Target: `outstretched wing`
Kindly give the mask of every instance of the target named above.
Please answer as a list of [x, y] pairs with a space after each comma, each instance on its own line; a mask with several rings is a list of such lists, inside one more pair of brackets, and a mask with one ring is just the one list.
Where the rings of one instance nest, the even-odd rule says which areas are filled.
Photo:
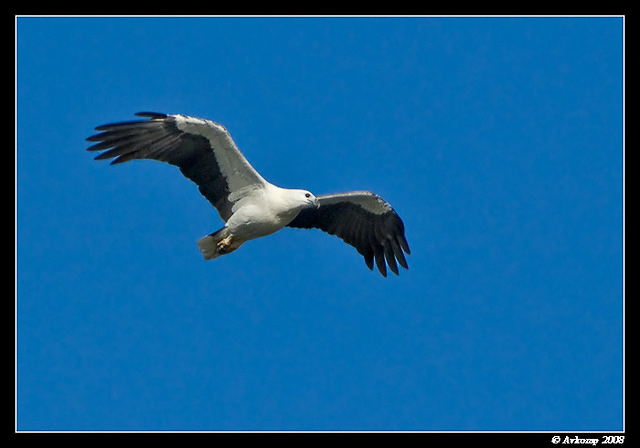
[[386, 277], [386, 263], [397, 276], [398, 272], [397, 263], [408, 270], [408, 266], [403, 251], [409, 254], [410, 250], [404, 234], [404, 223], [390, 205], [376, 194], [364, 191], [346, 193], [318, 196], [320, 206], [316, 208], [305, 208], [298, 215], [288, 226], [299, 228], [318, 228], [330, 234], [338, 236], [345, 242], [356, 248], [359, 253], [363, 255], [367, 265], [372, 271], [374, 259], [380, 273]]
[[232, 213], [231, 209], [234, 203], [247, 188], [264, 186], [266, 182], [240, 152], [228, 132], [223, 126], [212, 121], [180, 115], [168, 115], [159, 113], [141, 112], [137, 116], [149, 118], [149, 120], [137, 120], [103, 125], [96, 128], [99, 133], [86, 139], [97, 143], [87, 149], [91, 151], [104, 151], [95, 158], [98, 160], [115, 158], [111, 163], [115, 164], [137, 159], [146, 159], [162, 161], [179, 167], [183, 175], [198, 185], [199, 190], [218, 211], [223, 220], [227, 220]]

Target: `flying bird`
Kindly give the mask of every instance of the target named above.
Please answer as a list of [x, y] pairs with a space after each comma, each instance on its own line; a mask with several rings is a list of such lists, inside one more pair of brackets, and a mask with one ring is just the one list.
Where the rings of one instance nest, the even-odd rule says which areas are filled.
[[95, 160], [112, 159], [111, 165], [137, 159], [146, 159], [166, 162], [179, 168], [182, 174], [197, 185], [201, 194], [216, 208], [225, 225], [219, 230], [198, 240], [197, 244], [205, 260], [216, 258], [234, 251], [247, 241], [269, 235], [285, 227], [302, 228], [316, 228], [337, 236], [357, 250], [363, 256], [368, 269], [373, 270], [374, 261], [380, 273], [386, 278], [388, 266], [397, 276], [398, 264], [409, 269], [403, 252], [409, 254], [410, 250], [405, 236], [403, 222], [388, 202], [368, 190], [316, 196], [307, 190], [281, 188], [266, 181], [250, 164], [237, 147], [225, 127], [212, 121], [193, 117], [150, 112], [141, 112], [134, 115], [148, 119], [106, 124], [95, 128], [99, 132], [86, 140], [96, 143], [88, 148], [89, 151], [102, 151]]

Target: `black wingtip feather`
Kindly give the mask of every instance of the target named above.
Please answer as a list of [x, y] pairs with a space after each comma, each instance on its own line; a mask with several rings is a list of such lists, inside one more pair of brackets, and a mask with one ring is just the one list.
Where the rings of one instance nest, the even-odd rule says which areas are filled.
[[387, 264], [389, 268], [395, 275], [399, 275], [399, 273], [395, 257], [391, 247], [390, 248], [388, 240], [383, 240], [383, 246], [384, 254]]
[[375, 251], [374, 255], [376, 264], [379, 271], [382, 275], [383, 277], [387, 277], [387, 273], [386, 266], [385, 262], [384, 249], [380, 248], [379, 249]]

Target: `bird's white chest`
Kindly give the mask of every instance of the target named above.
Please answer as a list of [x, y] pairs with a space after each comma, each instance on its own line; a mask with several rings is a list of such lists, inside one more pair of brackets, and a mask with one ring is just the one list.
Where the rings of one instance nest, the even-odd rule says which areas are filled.
[[245, 203], [231, 216], [227, 222], [227, 226], [233, 234], [244, 239], [252, 239], [269, 235], [281, 229], [291, 222], [299, 212], [299, 209], [291, 209], [277, 202], [265, 200], [263, 197], [260, 201]]

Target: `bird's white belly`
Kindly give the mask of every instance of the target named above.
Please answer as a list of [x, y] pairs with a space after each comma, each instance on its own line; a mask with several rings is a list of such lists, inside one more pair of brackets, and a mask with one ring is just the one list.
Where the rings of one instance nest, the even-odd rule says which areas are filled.
[[227, 222], [227, 226], [235, 238], [239, 238], [243, 240], [249, 240], [269, 235], [281, 229], [289, 223], [294, 218], [297, 211], [292, 216], [292, 213], [284, 214], [265, 213], [265, 209], [260, 207], [252, 206], [245, 206], [232, 215]]

